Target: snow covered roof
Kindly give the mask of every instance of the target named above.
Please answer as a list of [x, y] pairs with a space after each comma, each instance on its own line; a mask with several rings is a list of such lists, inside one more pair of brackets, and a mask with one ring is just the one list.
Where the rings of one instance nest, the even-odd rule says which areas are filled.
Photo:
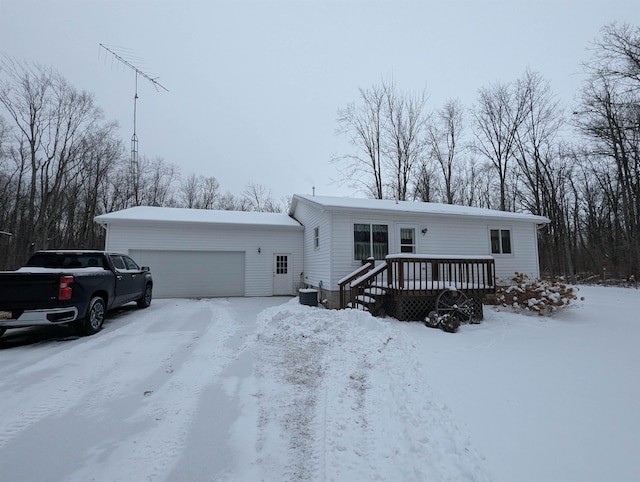
[[278, 227], [303, 228], [296, 220], [284, 213], [272, 213], [237, 211], [176, 208], [144, 206], [139, 206], [101, 215], [95, 217], [95, 221], [102, 224], [109, 224], [115, 222], [154, 222], [195, 223], [234, 225], [245, 225]]
[[295, 211], [297, 202], [301, 201], [314, 204], [321, 209], [328, 211], [361, 211], [387, 213], [402, 213], [416, 215], [471, 216], [507, 220], [516, 220], [527, 221], [538, 224], [545, 224], [551, 221], [546, 217], [523, 213], [507, 212], [475, 207], [426, 202], [421, 202], [386, 200], [356, 198], [302, 195], [296, 194], [292, 199], [290, 210], [291, 216]]

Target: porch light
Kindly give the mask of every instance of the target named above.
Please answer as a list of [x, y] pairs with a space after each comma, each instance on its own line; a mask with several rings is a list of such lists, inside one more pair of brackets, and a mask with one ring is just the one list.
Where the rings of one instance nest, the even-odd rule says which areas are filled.
[[259, 246], [258, 248], [258, 254], [262, 253], [261, 252], [261, 248]]
[[427, 233], [428, 229], [426, 226], [421, 229], [421, 232], [424, 236]]

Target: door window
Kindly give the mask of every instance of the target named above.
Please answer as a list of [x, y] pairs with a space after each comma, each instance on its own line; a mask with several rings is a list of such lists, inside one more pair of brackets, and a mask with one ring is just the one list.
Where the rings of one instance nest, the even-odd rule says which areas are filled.
[[416, 253], [416, 232], [415, 228], [400, 228], [400, 253]]
[[138, 265], [130, 258], [126, 256], [122, 256], [127, 270], [134, 270], [139, 271], [140, 269]]
[[277, 255], [276, 258], [276, 274], [287, 274], [288, 272], [288, 256], [286, 255]]
[[126, 269], [125, 264], [121, 256], [111, 256], [111, 259], [115, 268], [119, 270], [124, 270]]

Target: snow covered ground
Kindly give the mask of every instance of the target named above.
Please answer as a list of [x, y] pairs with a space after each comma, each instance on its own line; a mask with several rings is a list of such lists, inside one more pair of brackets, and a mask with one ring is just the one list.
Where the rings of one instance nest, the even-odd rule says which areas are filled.
[[640, 291], [634, 289], [583, 287], [584, 302], [549, 319], [485, 307], [485, 322], [461, 327], [454, 335], [413, 323], [373, 318], [364, 312], [324, 310], [300, 305], [295, 298], [260, 298], [196, 300], [155, 300], [148, 310], [123, 309], [115, 313], [96, 337], [76, 338], [65, 329], [9, 331], [0, 341], [0, 479], [4, 481], [450, 481], [636, 481], [640, 470]]

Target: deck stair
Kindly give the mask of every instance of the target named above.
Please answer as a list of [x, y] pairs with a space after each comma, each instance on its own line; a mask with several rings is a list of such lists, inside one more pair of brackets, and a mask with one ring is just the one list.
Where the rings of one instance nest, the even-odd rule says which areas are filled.
[[355, 301], [356, 307], [358, 307], [373, 314], [378, 314], [384, 303], [384, 296], [386, 293], [385, 289], [378, 287], [371, 286], [358, 291], [362, 293], [355, 295]]
[[386, 271], [388, 267], [387, 263], [375, 266], [374, 260], [369, 259], [365, 269], [358, 270], [359, 276], [353, 278], [348, 281], [349, 297], [351, 301], [350, 306], [368, 311], [375, 315], [379, 313], [383, 306], [387, 292], [386, 281]]

